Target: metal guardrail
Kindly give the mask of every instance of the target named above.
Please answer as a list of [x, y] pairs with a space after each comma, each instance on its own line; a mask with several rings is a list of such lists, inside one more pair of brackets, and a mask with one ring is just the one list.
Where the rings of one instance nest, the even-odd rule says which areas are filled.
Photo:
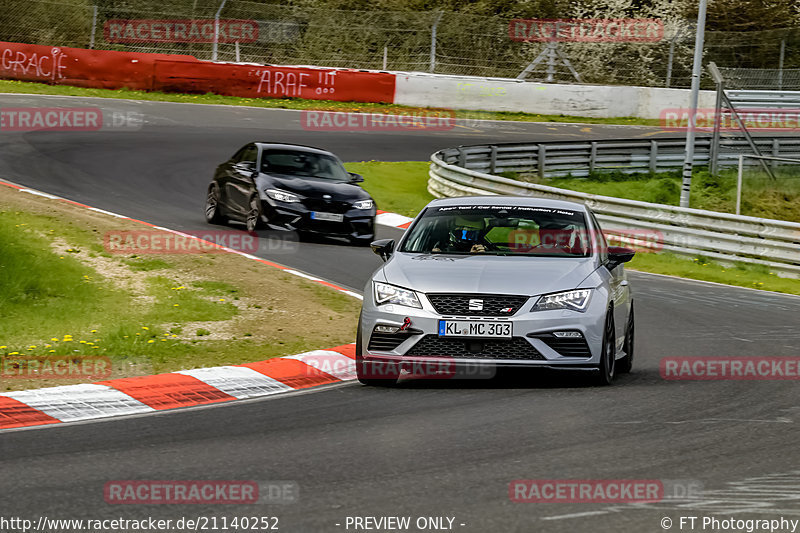
[[[573, 201], [589, 205], [603, 224], [606, 232], [623, 240], [630, 237], [624, 230], [645, 230], [658, 234], [659, 248], [681, 255], [701, 256], [722, 261], [763, 265], [782, 276], [800, 277], [800, 223], [737, 215], [602, 196], [524, 182], [491, 174], [506, 171], [535, 171], [541, 176], [587, 175], [590, 171], [603, 169], [636, 172], [679, 168], [682, 164], [682, 145], [678, 155], [676, 140], [661, 140], [649, 141], [632, 140], [624, 141], [563, 142], [531, 144], [503, 144], [452, 148], [439, 151], [431, 156], [428, 189], [436, 198], [475, 195], [506, 195], [542, 197]], [[800, 139], [758, 139], [783, 157], [800, 155]], [[702, 164], [708, 157], [709, 139], [701, 139], [707, 151], [696, 150], [695, 163]], [[738, 163], [738, 153], [733, 156], [720, 159], [732, 165]], [[747, 149], [744, 141], [730, 145], [736, 148]]]

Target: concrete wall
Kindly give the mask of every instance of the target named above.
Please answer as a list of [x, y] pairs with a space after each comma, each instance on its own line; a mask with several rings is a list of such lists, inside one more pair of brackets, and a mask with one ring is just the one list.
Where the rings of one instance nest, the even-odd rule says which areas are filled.
[[[688, 108], [690, 91], [686, 89], [675, 89], [640, 87], [551, 84], [518, 81], [510, 79], [431, 75], [420, 73], [396, 73], [395, 103], [412, 106], [450, 108], [455, 109], [501, 111], [573, 115], [599, 118], [620, 117], [658, 118], [664, 109]], [[714, 107], [715, 95], [714, 91], [701, 91], [699, 107]]]

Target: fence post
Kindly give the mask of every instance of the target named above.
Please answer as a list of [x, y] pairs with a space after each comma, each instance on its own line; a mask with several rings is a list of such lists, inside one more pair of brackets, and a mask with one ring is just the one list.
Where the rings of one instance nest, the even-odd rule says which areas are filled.
[[437, 31], [438, 25], [443, 15], [443, 12], [436, 12], [436, 16], [433, 23], [431, 37], [430, 60], [429, 68], [429, 72], [433, 73], [435, 71], [436, 57], [437, 35]]
[[222, 1], [215, 15], [214, 28], [214, 35], [212, 49], [212, 60], [217, 62], [218, 54], [219, 28], [219, 21], [221, 12], [225, 5], [227, 0], [222, 0]]
[[671, 84], [672, 71], [673, 67], [674, 52], [675, 42], [677, 35], [670, 40], [668, 62], [667, 67], [666, 80], [665, 87], [669, 88]]
[[463, 148], [459, 146], [458, 151], [458, 166], [463, 167], [461, 168], [466, 168], [466, 154]]
[[597, 149], [598, 144], [596, 141], [592, 141], [591, 144], [589, 160], [589, 174], [594, 173], [596, 165]]
[[785, 54], [785, 46], [786, 42], [784, 38], [781, 41], [779, 58], [778, 79], [778, 89], [782, 90], [783, 75], [783, 71]]
[[490, 157], [490, 162], [489, 173], [492, 174], [495, 172], [498, 149], [497, 145], [493, 145], [489, 148], [491, 148]]
[[92, 18], [92, 22], [90, 36], [89, 49], [94, 49], [95, 45], [96, 29], [97, 18], [98, 12], [98, 8], [95, 4], [92, 8], [93, 12]]

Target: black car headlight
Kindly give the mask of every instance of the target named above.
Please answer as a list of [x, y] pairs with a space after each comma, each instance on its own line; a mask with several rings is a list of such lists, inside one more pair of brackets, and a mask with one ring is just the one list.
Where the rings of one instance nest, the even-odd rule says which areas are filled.
[[301, 197], [296, 194], [278, 189], [265, 189], [264, 193], [266, 193], [268, 197], [274, 200], [287, 203], [296, 203], [301, 201]]
[[365, 210], [372, 209], [375, 205], [374, 201], [371, 198], [366, 200], [361, 200], [357, 201], [352, 204], [353, 208], [361, 210]]

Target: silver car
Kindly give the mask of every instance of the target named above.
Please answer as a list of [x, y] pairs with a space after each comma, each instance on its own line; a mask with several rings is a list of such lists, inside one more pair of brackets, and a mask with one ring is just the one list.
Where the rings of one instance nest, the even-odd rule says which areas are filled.
[[634, 250], [608, 246], [593, 212], [586, 206], [571, 202], [531, 198], [492, 196], [434, 200], [424, 208], [398, 242], [388, 239], [372, 242], [372, 249], [385, 260], [365, 288], [357, 336], [356, 357], [358, 380], [367, 385], [391, 385], [403, 374], [437, 378], [477, 376], [491, 376], [498, 367], [538, 367], [592, 371], [600, 384], [609, 385], [617, 373], [630, 371], [634, 353], [634, 317], [632, 297], [623, 264], [633, 258]]

